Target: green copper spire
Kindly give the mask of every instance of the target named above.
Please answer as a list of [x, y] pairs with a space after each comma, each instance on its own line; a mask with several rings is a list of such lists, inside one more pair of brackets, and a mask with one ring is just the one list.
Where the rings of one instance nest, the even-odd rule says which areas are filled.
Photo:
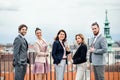
[[109, 23], [107, 14], [108, 14], [107, 10], [105, 11], [106, 15], [105, 24], [106, 29], [108, 27], [109, 29]]
[[106, 13], [106, 18], [105, 22], [108, 22], [109, 24], [107, 14], [107, 9], [105, 13]]
[[110, 30], [108, 18], [108, 14], [107, 10], [105, 11], [106, 15], [105, 21], [104, 25], [105, 23], [104, 30], [104, 34], [107, 40], [108, 46], [108, 51], [111, 52], [112, 50], [112, 46], [113, 42], [112, 38], [110, 34]]

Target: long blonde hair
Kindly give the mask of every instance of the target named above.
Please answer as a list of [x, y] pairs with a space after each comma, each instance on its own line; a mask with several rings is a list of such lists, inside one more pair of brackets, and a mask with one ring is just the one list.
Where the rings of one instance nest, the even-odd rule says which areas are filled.
[[80, 34], [76, 34], [75, 39], [75, 41], [78, 35], [82, 40], [82, 43], [86, 45], [85, 38], [83, 34], [79, 33]]

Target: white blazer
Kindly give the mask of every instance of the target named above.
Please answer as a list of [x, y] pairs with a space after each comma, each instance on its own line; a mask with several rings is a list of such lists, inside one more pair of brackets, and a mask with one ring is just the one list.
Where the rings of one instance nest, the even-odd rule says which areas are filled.
[[[35, 61], [36, 62], [45, 63], [47, 58], [46, 56], [48, 53], [46, 49], [46, 52], [43, 52], [42, 49], [42, 45], [39, 40], [37, 40], [34, 45], [34, 49], [36, 54]], [[48, 44], [44, 41], [46, 40], [42, 40], [46, 43], [46, 45]]]

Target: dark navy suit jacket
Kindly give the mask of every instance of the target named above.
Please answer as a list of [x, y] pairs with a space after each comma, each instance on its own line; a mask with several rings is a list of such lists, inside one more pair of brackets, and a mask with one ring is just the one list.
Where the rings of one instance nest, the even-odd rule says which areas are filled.
[[78, 64], [83, 63], [87, 61], [86, 56], [87, 58], [87, 46], [85, 44], [81, 44], [80, 46], [75, 53], [73, 57], [73, 64]]
[[[52, 62], [55, 64], [59, 64], [62, 59], [64, 54], [64, 50], [62, 45], [61, 44], [59, 40], [55, 40], [53, 44], [52, 51], [52, 56], [54, 61]], [[71, 52], [67, 51], [66, 51], [66, 56]]]

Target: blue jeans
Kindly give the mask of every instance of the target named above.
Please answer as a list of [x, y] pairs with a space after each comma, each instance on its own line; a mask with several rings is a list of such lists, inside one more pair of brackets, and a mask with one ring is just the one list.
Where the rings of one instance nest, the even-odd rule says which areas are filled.
[[57, 65], [55, 64], [56, 77], [56, 80], [63, 80], [64, 78], [65, 68], [66, 64], [66, 60], [61, 60], [61, 62]]

